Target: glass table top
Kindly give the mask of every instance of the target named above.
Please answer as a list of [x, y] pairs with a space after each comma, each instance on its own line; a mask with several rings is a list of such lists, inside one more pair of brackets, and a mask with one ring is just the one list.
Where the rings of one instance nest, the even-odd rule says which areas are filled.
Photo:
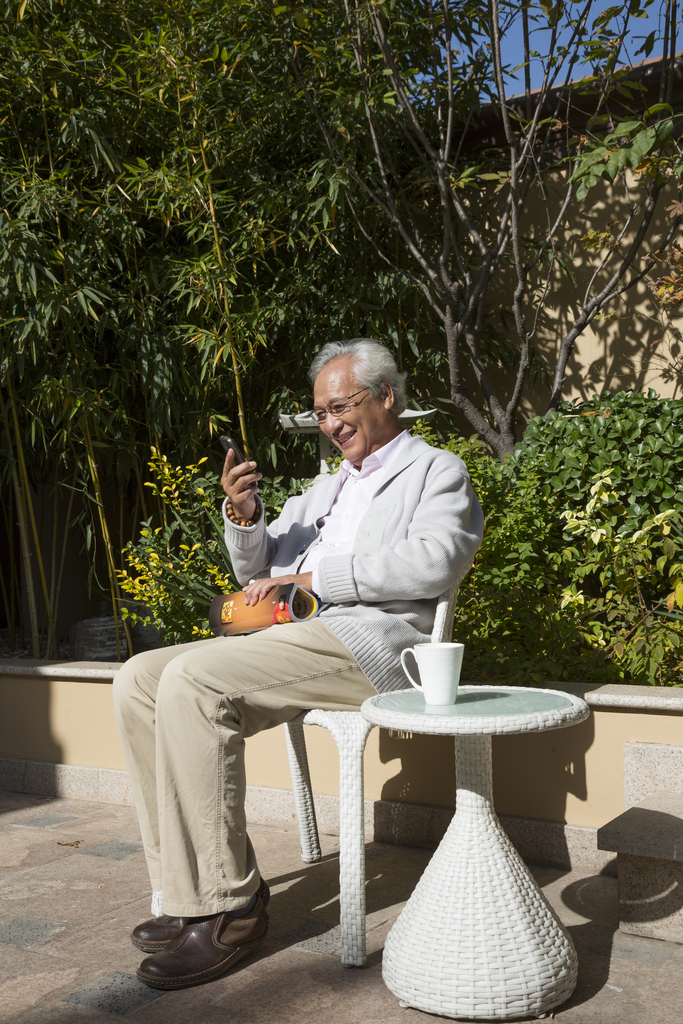
[[455, 705], [443, 706], [426, 706], [423, 695], [417, 690], [393, 692], [371, 699], [374, 707], [381, 710], [433, 717], [449, 718], [468, 717], [515, 716], [553, 711], [564, 711], [572, 708], [572, 701], [560, 694], [522, 688], [474, 686], [470, 687], [460, 687]]

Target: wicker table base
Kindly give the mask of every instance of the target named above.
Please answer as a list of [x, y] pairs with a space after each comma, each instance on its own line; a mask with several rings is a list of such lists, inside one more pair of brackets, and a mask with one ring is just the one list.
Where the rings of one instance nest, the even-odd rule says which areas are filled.
[[565, 1001], [576, 986], [577, 958], [573, 943], [502, 829], [492, 806], [491, 736], [487, 735], [456, 736], [457, 805], [453, 821], [415, 890], [387, 938], [383, 960], [383, 977], [388, 988], [408, 1006], [453, 1018], [508, 1020], [519, 1016], [542, 1015]]

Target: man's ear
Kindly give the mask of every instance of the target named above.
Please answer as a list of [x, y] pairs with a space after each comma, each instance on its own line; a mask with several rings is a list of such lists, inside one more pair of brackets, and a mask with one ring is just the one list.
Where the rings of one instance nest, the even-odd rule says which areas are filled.
[[381, 386], [383, 397], [384, 405], [387, 410], [390, 410], [395, 405], [395, 398], [392, 386], [388, 381], [383, 381]]

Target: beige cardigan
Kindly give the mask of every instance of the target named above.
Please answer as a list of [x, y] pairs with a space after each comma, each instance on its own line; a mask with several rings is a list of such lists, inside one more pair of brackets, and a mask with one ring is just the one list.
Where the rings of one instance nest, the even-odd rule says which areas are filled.
[[[430, 639], [437, 599], [467, 568], [479, 548], [483, 533], [483, 514], [463, 462], [453, 454], [429, 446], [420, 438], [412, 438], [396, 455], [357, 530], [351, 554], [325, 557], [318, 566], [320, 598], [331, 605], [321, 613], [321, 618], [346, 645], [379, 693], [407, 687], [399, 660], [402, 649]], [[252, 578], [296, 573], [308, 549], [319, 540], [316, 521], [329, 511], [341, 479], [336, 473], [304, 493], [288, 500], [277, 520], [267, 526], [263, 517], [252, 527], [237, 527], [224, 516], [226, 541], [235, 574], [244, 586]]]

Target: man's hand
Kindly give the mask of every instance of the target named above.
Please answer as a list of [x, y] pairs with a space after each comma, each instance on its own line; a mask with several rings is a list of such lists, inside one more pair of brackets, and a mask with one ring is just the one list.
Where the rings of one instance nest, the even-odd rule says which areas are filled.
[[251, 520], [255, 514], [256, 506], [255, 494], [259, 491], [258, 481], [262, 478], [262, 474], [254, 471], [258, 465], [254, 462], [244, 462], [236, 467], [234, 465], [234, 450], [230, 449], [226, 455], [221, 481], [224, 490], [231, 502], [236, 516], [240, 519]]
[[312, 583], [312, 572], [289, 575], [279, 577], [258, 579], [244, 588], [245, 600], [245, 605], [256, 605], [262, 600], [273, 590], [289, 584], [295, 584], [311, 593]]

